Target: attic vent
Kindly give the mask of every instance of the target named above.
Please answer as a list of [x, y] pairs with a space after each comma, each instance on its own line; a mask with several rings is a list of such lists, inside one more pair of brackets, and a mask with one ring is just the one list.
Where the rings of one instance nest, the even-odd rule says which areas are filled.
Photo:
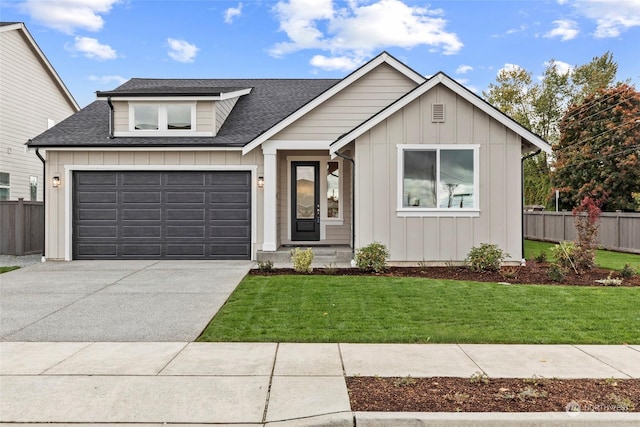
[[433, 104], [432, 105], [432, 120], [430, 120], [434, 123], [444, 123], [445, 121], [445, 107], [443, 103], [435, 103]]

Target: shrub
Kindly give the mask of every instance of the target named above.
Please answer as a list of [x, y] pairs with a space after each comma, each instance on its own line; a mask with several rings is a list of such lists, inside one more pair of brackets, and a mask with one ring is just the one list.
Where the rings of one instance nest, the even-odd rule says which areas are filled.
[[565, 281], [566, 275], [566, 271], [563, 267], [558, 264], [552, 264], [547, 271], [547, 275], [552, 281], [561, 283]]
[[633, 268], [631, 268], [630, 264], [626, 263], [620, 273], [620, 276], [627, 279], [632, 278], [636, 273]]
[[311, 247], [304, 250], [299, 249], [301, 248], [296, 248], [291, 250], [291, 258], [293, 265], [295, 271], [301, 273], [311, 273], [313, 269], [312, 270], [311, 264], [314, 258], [314, 254]]
[[547, 255], [545, 251], [543, 250], [534, 258], [536, 262], [541, 263], [543, 263], [547, 261]]
[[274, 266], [273, 261], [269, 260], [264, 260], [266, 261], [259, 261], [257, 262], [258, 270], [263, 273], [268, 272], [272, 272]]
[[569, 268], [575, 268], [574, 254], [575, 250], [575, 244], [572, 242], [562, 242], [562, 243], [554, 245], [551, 250], [553, 261], [561, 267], [568, 269]]
[[478, 247], [472, 247], [468, 255], [466, 260], [471, 269], [475, 271], [499, 271], [501, 264], [505, 258], [510, 255], [500, 249], [499, 249], [497, 245], [483, 243]]
[[594, 202], [594, 200], [587, 196], [582, 201], [579, 206], [573, 209], [574, 221], [577, 235], [574, 256], [575, 267], [579, 270], [587, 270], [593, 268], [595, 264], [595, 255], [601, 211], [599, 207], [600, 203]]
[[385, 270], [387, 266], [386, 262], [389, 256], [389, 252], [385, 245], [377, 242], [374, 242], [362, 248], [357, 249], [354, 258], [356, 265], [360, 270], [379, 273]]

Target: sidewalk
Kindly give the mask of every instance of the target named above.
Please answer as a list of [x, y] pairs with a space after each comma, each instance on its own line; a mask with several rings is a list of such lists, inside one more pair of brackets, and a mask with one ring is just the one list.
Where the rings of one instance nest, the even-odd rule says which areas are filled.
[[491, 378], [507, 377], [608, 378], [640, 378], [640, 346], [505, 345], [403, 344], [181, 343], [168, 342], [156, 343], [44, 343], [0, 342], [0, 423], [138, 423], [151, 424], [174, 423], [224, 424], [260, 426], [335, 426], [456, 425], [639, 425], [640, 414], [608, 413], [569, 415], [564, 413], [538, 414], [497, 414], [355, 413], [351, 411], [344, 376], [448, 376], [469, 377], [477, 371], [483, 371]]

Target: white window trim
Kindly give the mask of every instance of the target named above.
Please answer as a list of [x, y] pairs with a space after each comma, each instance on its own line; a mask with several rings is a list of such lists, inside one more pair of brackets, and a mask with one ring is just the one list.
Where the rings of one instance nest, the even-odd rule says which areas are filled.
[[[479, 187], [479, 154], [480, 144], [397, 144], [397, 204], [396, 213], [398, 217], [479, 217], [480, 212]], [[443, 208], [426, 208], [404, 207], [403, 202], [404, 160], [404, 151], [409, 150], [422, 150], [427, 151], [438, 150], [452, 150], [450, 149], [465, 150], [473, 150], [474, 178], [474, 208], [459, 208], [455, 209]], [[440, 155], [436, 156], [438, 175], [440, 168]]]
[[[214, 136], [213, 132], [199, 132], [196, 130], [197, 120], [196, 122], [197, 113], [196, 102], [180, 102], [170, 104], [172, 105], [183, 105], [190, 106], [191, 110], [191, 130], [171, 130], [167, 129], [168, 125], [167, 107], [168, 103], [148, 102], [128, 102], [129, 111], [128, 118], [129, 116], [128, 131], [118, 131], [114, 132], [114, 136], [119, 137], [147, 137], [170, 136]], [[158, 108], [158, 130], [135, 130], [135, 107], [137, 106], [150, 106]]]

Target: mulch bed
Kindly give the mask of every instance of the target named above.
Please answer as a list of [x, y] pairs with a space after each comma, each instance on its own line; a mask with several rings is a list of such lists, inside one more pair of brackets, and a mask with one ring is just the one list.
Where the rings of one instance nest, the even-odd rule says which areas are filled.
[[519, 379], [484, 379], [486, 383], [478, 379], [443, 377], [415, 378], [347, 377], [347, 383], [352, 411], [411, 412], [563, 412], [568, 411], [579, 412], [640, 412], [640, 379], [615, 380], [611, 379], [545, 379], [541, 378]]
[[[620, 278], [619, 273], [597, 268], [578, 274], [573, 271], [567, 272], [565, 280], [561, 282], [552, 281], [547, 274], [549, 263], [540, 263], [533, 261], [528, 261], [526, 266], [516, 267], [506, 267], [505, 269], [509, 274], [487, 271], [473, 271], [469, 268], [459, 267], [389, 267], [384, 273], [364, 273], [356, 268], [315, 268], [310, 275], [367, 275], [393, 277], [414, 277], [489, 282], [500, 282], [514, 284], [542, 284], [588, 286], [607, 286], [594, 281], [601, 279], [605, 279], [611, 275], [612, 278]], [[268, 272], [262, 272], [256, 269], [252, 270], [250, 274], [257, 275], [301, 274], [290, 268], [278, 268]], [[637, 274], [631, 278], [623, 279], [621, 286], [640, 286], [640, 275]], [[509, 277], [514, 273], [516, 277]]]

